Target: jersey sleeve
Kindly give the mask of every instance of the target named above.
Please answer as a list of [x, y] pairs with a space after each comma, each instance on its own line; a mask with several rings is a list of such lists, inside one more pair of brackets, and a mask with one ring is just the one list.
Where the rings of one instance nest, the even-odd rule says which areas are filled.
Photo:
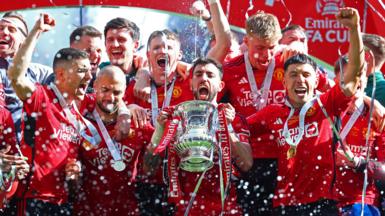
[[133, 104], [135, 103], [134, 90], [135, 81], [132, 81], [127, 87], [125, 93], [124, 98], [123, 96], [123, 101], [124, 101], [126, 105]]
[[249, 139], [250, 137], [250, 132], [246, 119], [242, 116], [237, 114], [232, 124], [234, 131], [238, 136], [240, 142], [246, 143], [250, 143]]
[[42, 109], [43, 109], [46, 104], [47, 100], [46, 93], [43, 86], [39, 84], [36, 84], [36, 88], [29, 98], [28, 98], [23, 101], [23, 107], [25, 112], [30, 115], [30, 114], [38, 112]]
[[17, 142], [16, 141], [16, 136], [15, 129], [11, 114], [9, 111], [4, 108], [0, 108], [0, 112], [3, 116], [0, 128], [0, 147], [1, 149], [6, 148], [7, 144], [11, 146], [10, 153], [12, 154], [17, 153], [16, 146]]
[[321, 93], [320, 99], [327, 112], [330, 116], [338, 116], [347, 108], [349, 103], [352, 99], [352, 97], [348, 97], [344, 95], [339, 85], [336, 85], [326, 92], [322, 94]]

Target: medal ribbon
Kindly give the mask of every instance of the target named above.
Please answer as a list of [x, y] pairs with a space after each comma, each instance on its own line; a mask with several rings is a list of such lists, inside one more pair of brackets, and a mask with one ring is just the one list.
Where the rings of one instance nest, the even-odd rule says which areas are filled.
[[[154, 81], [152, 81], [151, 84], [151, 103], [152, 117], [152, 121], [153, 125], [155, 125], [158, 114], [159, 109], [158, 106], [158, 101], [157, 88]], [[173, 79], [171, 82], [170, 86], [167, 91], [164, 92], [165, 97], [164, 98], [163, 102], [162, 109], [169, 106], [171, 101], [173, 91], [175, 82], [176, 81], [176, 77], [175, 75]], [[167, 89], [167, 85], [165, 85], [165, 90]]]
[[121, 154], [115, 143], [111, 138], [106, 128], [103, 123], [99, 114], [95, 108], [92, 113], [102, 134], [104, 140], [107, 145], [108, 149], [112, 156], [114, 160], [114, 161], [118, 161], [122, 160]]
[[[65, 114], [65, 115], [75, 128], [77, 132], [78, 131], [79, 135], [85, 139], [94, 146], [98, 145], [101, 141], [101, 138], [97, 130], [92, 124], [91, 122], [90, 122], [81, 115], [77, 109], [76, 105], [72, 105], [77, 113], [78, 113], [82, 121], [77, 120], [76, 118], [69, 109], [69, 107], [66, 102], [63, 96], [56, 86], [55, 84], [51, 83], [50, 86], [53, 91], [58, 99], [61, 106]], [[86, 133], [86, 129], [87, 129], [91, 132], [92, 136], [87, 135]]]
[[285, 105], [287, 105], [291, 109], [288, 117], [285, 122], [283, 131], [283, 135], [287, 144], [288, 144], [292, 147], [296, 148], [299, 143], [302, 139], [304, 134], [304, 126], [305, 116], [307, 112], [313, 105], [316, 99], [315, 97], [304, 104], [301, 109], [299, 115], [299, 133], [296, 140], [294, 140], [296, 136], [292, 136], [294, 137], [292, 139], [288, 129], [288, 122], [291, 118], [295, 112], [295, 108], [289, 103], [287, 99], [285, 101]]
[[252, 94], [252, 98], [257, 111], [262, 109], [263, 108], [267, 105], [268, 96], [271, 84], [273, 74], [275, 66], [275, 59], [273, 58], [269, 64], [267, 69], [267, 73], [264, 80], [260, 90], [261, 92], [260, 94], [259, 92], [254, 75], [252, 66], [249, 59], [249, 55], [247, 51], [244, 54], [244, 58], [247, 75], [249, 82]]
[[348, 121], [342, 130], [340, 134], [342, 140], [345, 140], [346, 137], [357, 120], [359, 116], [360, 116], [363, 111], [364, 107], [364, 103], [362, 98], [361, 98], [355, 101], [356, 108], [357, 107], [358, 107], [355, 111], [350, 117]]

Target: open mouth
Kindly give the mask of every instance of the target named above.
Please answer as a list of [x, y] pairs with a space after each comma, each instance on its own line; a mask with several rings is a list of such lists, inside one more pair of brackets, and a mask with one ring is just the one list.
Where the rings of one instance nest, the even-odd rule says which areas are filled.
[[87, 86], [88, 88], [88, 83], [81, 83], [78, 88], [81, 93], [81, 94], [85, 94], [86, 92]]
[[9, 45], [9, 41], [5, 40], [0, 40], [0, 46], [8, 46]]
[[115, 58], [121, 58], [123, 56], [123, 52], [119, 50], [113, 50], [112, 52], [111, 50], [111, 55]]
[[202, 100], [208, 100], [209, 98], [209, 89], [208, 87], [204, 85], [200, 85], [198, 89], [198, 96], [199, 98], [197, 99]]
[[295, 89], [295, 93], [299, 96], [305, 96], [307, 92], [307, 89], [304, 87], [299, 87]]
[[98, 64], [96, 63], [90, 63], [91, 65], [91, 70], [94, 71], [98, 68]]
[[158, 58], [157, 63], [159, 67], [164, 68], [166, 67], [166, 58], [163, 57], [159, 59]]

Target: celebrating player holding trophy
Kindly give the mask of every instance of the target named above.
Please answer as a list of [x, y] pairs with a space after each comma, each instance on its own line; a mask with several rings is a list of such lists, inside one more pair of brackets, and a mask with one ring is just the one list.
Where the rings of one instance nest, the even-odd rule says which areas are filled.
[[250, 169], [252, 164], [251, 150], [248, 139], [249, 132], [241, 117], [236, 115], [233, 107], [229, 104], [216, 104], [217, 93], [223, 89], [225, 83], [221, 81], [222, 75], [222, 66], [210, 59], [198, 59], [193, 66], [192, 88], [195, 100], [182, 103], [174, 108], [170, 107], [160, 112], [157, 121], [156, 129], [152, 138], [152, 144], [148, 148], [144, 163], [147, 170], [155, 170], [159, 163], [159, 156], [155, 154], [166, 152], [167, 164], [165, 173], [167, 177], [170, 201], [175, 203], [177, 207], [177, 215], [196, 215], [201, 214], [218, 215], [222, 213], [238, 215], [242, 213], [236, 202], [236, 193], [234, 187], [230, 187], [231, 183], [230, 177], [235, 171], [231, 165], [234, 161], [237, 168], [243, 171]]

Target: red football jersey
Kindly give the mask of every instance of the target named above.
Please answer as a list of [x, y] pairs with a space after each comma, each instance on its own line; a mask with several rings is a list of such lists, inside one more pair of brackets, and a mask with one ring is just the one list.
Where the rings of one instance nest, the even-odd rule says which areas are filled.
[[[335, 187], [335, 195], [339, 202], [339, 205], [344, 206], [362, 202], [362, 191], [364, 179], [364, 173], [360, 172], [356, 172], [352, 169], [347, 167], [337, 167], [337, 175]], [[346, 143], [355, 156], [361, 156], [366, 158], [368, 150], [366, 147], [366, 135], [368, 128], [368, 120], [369, 116], [368, 107], [365, 106], [365, 108], [349, 132], [345, 139]], [[376, 159], [383, 162], [385, 161], [385, 134], [380, 134], [372, 127], [369, 139], [370, 155], [370, 159]], [[369, 176], [367, 189], [365, 199], [365, 204], [378, 205], [378, 197], [379, 195], [375, 185], [374, 179]], [[346, 125], [351, 115], [347, 113], [342, 119], [342, 128]]]
[[4, 107], [0, 105], [0, 148], [3, 149], [7, 146], [5, 145], [10, 145], [11, 147], [10, 153], [12, 154], [17, 153], [16, 148], [16, 138], [14, 125], [11, 113]]
[[[24, 156], [28, 157], [28, 161], [32, 166], [34, 170], [25, 198], [32, 198], [50, 202], [56, 204], [66, 203], [68, 194], [65, 185], [65, 168], [68, 159], [77, 157], [78, 147], [81, 143], [81, 139], [70, 121], [65, 117], [63, 109], [53, 91], [46, 86], [36, 85], [36, 90], [32, 93], [31, 97], [24, 101], [24, 111], [23, 116], [27, 115], [34, 119], [31, 125], [26, 125], [23, 121], [23, 133], [21, 147]], [[21, 196], [26, 188], [24, 184], [20, 184], [17, 192], [17, 196]], [[33, 129], [32, 134], [23, 135], [30, 129]], [[72, 107], [71, 111], [75, 116], [79, 117]], [[32, 152], [35, 153], [32, 161]]]
[[0, 82], [0, 106], [6, 107], [4, 106], [6, 106], [5, 99], [5, 94], [4, 87], [3, 83]]
[[[111, 163], [113, 160], [112, 156], [103, 137], [101, 143], [95, 148], [87, 151], [83, 148], [80, 149], [80, 159], [83, 165], [82, 179], [82, 184], [78, 199], [74, 206], [74, 215], [139, 215], [139, 210], [135, 196], [135, 186], [134, 186], [137, 170], [138, 157], [141, 152], [145, 151], [146, 142], [150, 140], [153, 129], [151, 125], [146, 128], [142, 129], [132, 129], [128, 138], [116, 143], [121, 156], [126, 166], [123, 171], [117, 171], [112, 168]], [[113, 138], [115, 124], [110, 124], [105, 127]], [[101, 136], [102, 134], [96, 122], [92, 121]]]
[[[247, 117], [253, 114], [257, 111], [253, 104], [252, 93], [245, 66], [244, 56], [243, 54], [225, 63], [223, 67], [224, 73], [223, 81], [225, 82], [225, 87], [220, 93], [218, 97], [219, 98], [226, 94], [228, 95], [230, 102], [234, 107], [238, 113]], [[267, 104], [283, 104], [285, 100], [286, 92], [282, 82], [284, 77], [284, 63], [281, 58], [281, 53], [277, 53], [275, 57], [275, 68], [272, 77], [271, 85], [269, 91]], [[277, 158], [277, 151], [276, 146], [271, 139], [270, 134], [259, 135], [258, 138], [252, 137], [250, 138], [254, 158]], [[261, 70], [253, 69], [254, 76], [258, 89], [260, 89], [268, 70]], [[324, 87], [327, 83], [327, 78], [325, 73], [318, 73], [319, 82], [319, 86], [325, 89]]]
[[[252, 115], [257, 111], [253, 104], [252, 94], [245, 66], [244, 56], [243, 54], [225, 63], [223, 67], [224, 73], [223, 81], [225, 82], [225, 87], [218, 96], [220, 99], [223, 95], [227, 94], [231, 103], [237, 112], [246, 117]], [[275, 58], [275, 67], [272, 78], [267, 104], [284, 104], [286, 92], [282, 82], [284, 75], [283, 63], [281, 60], [281, 55], [277, 55]], [[277, 158], [277, 152], [276, 145], [270, 140], [270, 134], [261, 135], [256, 139], [253, 135], [250, 139], [251, 145], [253, 152], [253, 158]], [[260, 88], [265, 78], [267, 71], [254, 69], [253, 72], [258, 89]]]
[[[190, 211], [190, 215], [220, 215], [222, 209], [221, 205], [220, 184], [219, 178], [220, 175], [218, 162], [216, 162], [214, 166], [208, 171], [207, 171], [198, 191], [193, 205]], [[181, 202], [177, 203], [177, 211], [176, 215], [184, 215], [186, 207], [189, 202], [191, 193], [193, 192], [199, 178], [202, 173], [189, 172], [179, 169], [179, 178], [181, 187], [181, 191], [183, 195], [183, 203]], [[230, 191], [226, 200], [225, 209], [225, 215], [242, 215], [242, 209], [237, 205], [237, 201], [235, 184], [231, 184]], [[246, 122], [237, 115], [232, 124], [235, 132], [238, 134], [241, 142], [249, 143], [249, 137], [250, 133]], [[232, 167], [233, 174], [238, 175], [235, 165]], [[218, 161], [218, 158], [214, 159], [214, 161]]]
[[[174, 106], [178, 104], [186, 101], [193, 100], [193, 95], [191, 90], [189, 81], [183, 80], [178, 77], [175, 81], [172, 97], [170, 101], [170, 106]], [[147, 102], [137, 98], [133, 94], [133, 90], [135, 82], [134, 80], [126, 89], [124, 100], [126, 104], [130, 104], [134, 103], [146, 109], [151, 110], [151, 102]], [[155, 177], [148, 177], [144, 174], [142, 169], [139, 169], [139, 176], [142, 180], [141, 181], [148, 183], [152, 183], [163, 184], [163, 176], [162, 169], [159, 169]], [[158, 104], [158, 108], [162, 108], [164, 97], [164, 86], [157, 87]], [[141, 154], [139, 161], [143, 161], [143, 154]], [[148, 141], [150, 143], [151, 136]]]
[[[12, 117], [10, 112], [5, 108], [1, 106], [0, 107], [0, 149], [4, 149], [9, 147], [6, 145], [10, 145], [10, 150], [6, 153], [9, 154], [18, 154], [16, 147], [16, 137], [14, 125]], [[9, 199], [15, 192], [17, 188], [17, 184], [15, 181], [12, 185], [12, 186], [10, 191], [0, 191], [0, 209], [4, 208], [3, 203], [4, 199]]]
[[[311, 203], [319, 200], [323, 198], [328, 199], [333, 198], [330, 190], [333, 174], [332, 141], [332, 132], [331, 127], [328, 121], [317, 102], [316, 101], [306, 114], [304, 124], [304, 133], [303, 138], [297, 146], [296, 153], [293, 158], [288, 159], [287, 154], [290, 147], [286, 142], [283, 132], [283, 127], [289, 115], [290, 108], [284, 104], [278, 104], [270, 105], [248, 118], [248, 122], [250, 125], [251, 136], [257, 137], [261, 134], [269, 133], [272, 138], [278, 143], [278, 181], [273, 202], [274, 207], [283, 206], [288, 206]], [[339, 115], [341, 111], [345, 110], [351, 98], [344, 95], [338, 85], [337, 85], [319, 97], [330, 117]], [[288, 128], [291, 138], [299, 134], [299, 110], [297, 109], [292, 117], [288, 122]]]

